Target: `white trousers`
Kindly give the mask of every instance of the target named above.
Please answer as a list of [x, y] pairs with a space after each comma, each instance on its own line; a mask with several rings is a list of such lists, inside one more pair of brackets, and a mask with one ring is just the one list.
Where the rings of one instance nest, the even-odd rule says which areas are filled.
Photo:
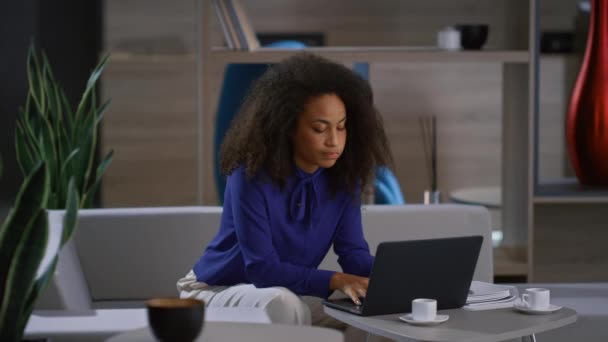
[[256, 288], [253, 284], [242, 284], [231, 286], [212, 286], [197, 281], [196, 276], [192, 270], [186, 276], [177, 282], [177, 287], [181, 298], [191, 298], [203, 300], [208, 307], [247, 307], [263, 309], [267, 314], [272, 323], [320, 326], [344, 331], [346, 341], [364, 341], [367, 334], [361, 330], [350, 326], [325, 314], [320, 298], [307, 296], [299, 297], [289, 290], [283, 287]]
[[264, 310], [268, 315], [272, 323], [303, 325], [311, 325], [311, 313], [309, 308], [297, 295], [285, 288], [281, 287], [257, 288], [251, 284], [242, 284], [231, 286], [210, 286], [204, 283], [197, 282], [195, 273], [191, 270], [186, 276], [178, 281], [177, 286], [181, 298], [192, 298], [203, 300], [207, 307], [241, 307], [258, 308]]

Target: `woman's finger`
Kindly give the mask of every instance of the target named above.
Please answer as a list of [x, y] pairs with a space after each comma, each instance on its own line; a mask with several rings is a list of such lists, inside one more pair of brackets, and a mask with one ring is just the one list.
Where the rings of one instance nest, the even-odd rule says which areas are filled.
[[356, 291], [350, 287], [346, 288], [348, 289], [345, 289], [344, 293], [347, 294], [356, 305], [360, 305], [361, 303], [357, 294], [357, 291]]

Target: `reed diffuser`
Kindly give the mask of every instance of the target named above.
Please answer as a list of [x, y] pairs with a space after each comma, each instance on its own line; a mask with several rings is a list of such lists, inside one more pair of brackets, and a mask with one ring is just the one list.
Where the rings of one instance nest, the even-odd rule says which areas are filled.
[[437, 173], [437, 129], [436, 116], [432, 116], [428, 117], [421, 117], [419, 121], [422, 134], [422, 140], [424, 151], [425, 163], [430, 184], [430, 189], [424, 191], [424, 204], [436, 204], [440, 203], [440, 191], [438, 190]]

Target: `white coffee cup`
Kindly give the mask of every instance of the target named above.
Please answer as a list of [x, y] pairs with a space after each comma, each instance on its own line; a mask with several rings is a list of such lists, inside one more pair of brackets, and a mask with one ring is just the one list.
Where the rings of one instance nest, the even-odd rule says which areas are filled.
[[550, 290], [542, 288], [528, 288], [522, 296], [522, 304], [527, 308], [533, 310], [545, 310], [549, 308], [550, 304]]
[[437, 33], [437, 44], [439, 48], [447, 50], [459, 50], [461, 46], [461, 42], [460, 31], [450, 25], [442, 30]]
[[435, 320], [436, 316], [437, 308], [437, 301], [434, 299], [419, 298], [412, 301], [412, 318], [417, 321], [430, 321]]

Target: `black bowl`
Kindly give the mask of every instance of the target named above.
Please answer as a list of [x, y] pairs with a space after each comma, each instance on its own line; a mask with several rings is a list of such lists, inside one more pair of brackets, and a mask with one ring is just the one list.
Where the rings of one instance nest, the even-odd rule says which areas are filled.
[[486, 24], [460, 24], [455, 27], [460, 31], [461, 47], [464, 49], [474, 50], [478, 50], [482, 48], [486, 41], [488, 36], [489, 26]]
[[159, 340], [165, 342], [191, 342], [195, 340], [201, 332], [203, 326], [205, 309], [204, 302], [196, 299], [160, 298], [155, 298], [147, 301], [148, 322], [155, 337]]

